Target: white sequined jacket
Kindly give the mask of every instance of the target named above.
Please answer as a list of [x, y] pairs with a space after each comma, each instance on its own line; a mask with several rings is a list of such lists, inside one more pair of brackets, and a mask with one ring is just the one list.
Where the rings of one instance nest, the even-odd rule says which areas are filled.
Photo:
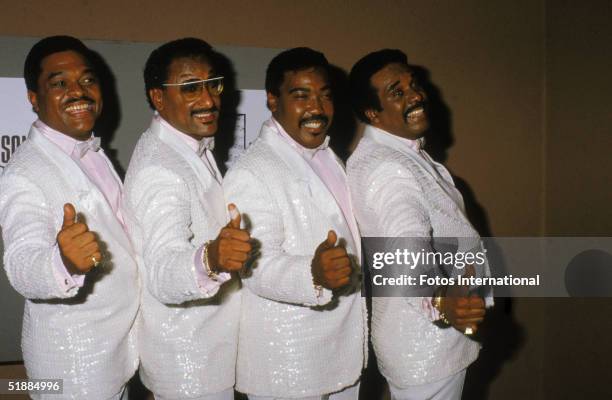
[[[36, 128], [32, 127], [27, 140], [12, 157], [0, 180], [0, 217], [4, 246], [4, 266], [12, 286], [26, 298], [23, 322], [22, 347], [25, 365], [30, 379], [63, 378], [63, 395], [48, 396], [59, 399], [106, 399], [117, 396], [138, 367], [138, 357], [133, 337], [140, 292], [137, 267], [134, 253], [127, 235], [104, 196], [72, 159], [40, 133]], [[83, 215], [90, 230], [96, 233], [107, 248], [106, 262], [86, 275], [83, 287], [76, 290], [67, 291], [59, 285], [54, 272], [53, 256], [57, 235], [63, 223], [63, 205], [71, 202], [77, 211]]]
[[[448, 171], [440, 164], [434, 162], [423, 151], [423, 157], [407, 144], [388, 133], [368, 125], [356, 149], [347, 162], [347, 172], [356, 216], [363, 237], [440, 237], [475, 238], [479, 237], [465, 216], [462, 196], [455, 187]], [[439, 328], [430, 321], [422, 307], [422, 298], [379, 297], [372, 300], [372, 340], [381, 372], [395, 386], [401, 388], [432, 382], [449, 376], [465, 368], [478, 357], [479, 345], [453, 328]]]
[[346, 238], [348, 254], [356, 254], [350, 231], [334, 198], [303, 158], [275, 131], [264, 125], [258, 138], [232, 167], [223, 182], [228, 201], [234, 202], [245, 216], [253, 238], [261, 243], [261, 253], [256, 262], [243, 277], [243, 292], [237, 374], [237, 390], [259, 396], [300, 397], [314, 396], [338, 391], [357, 382], [365, 362], [367, 346], [366, 310], [359, 289], [335, 297], [327, 288], [318, 297], [312, 281], [311, 264], [316, 247], [327, 237], [328, 230], [334, 229], [340, 238]]
[[216, 238], [221, 228], [228, 222], [222, 187], [213, 177], [195, 151], [158, 121], [154, 119], [150, 127], [139, 139], [128, 168], [125, 184], [126, 206], [135, 218], [127, 224], [139, 257], [144, 284], [139, 342], [141, 357], [141, 377], [145, 385], [160, 399], [195, 399], [231, 388], [234, 384], [240, 302], [239, 284], [235, 278], [210, 292], [199, 286], [194, 263], [196, 251], [205, 242]]

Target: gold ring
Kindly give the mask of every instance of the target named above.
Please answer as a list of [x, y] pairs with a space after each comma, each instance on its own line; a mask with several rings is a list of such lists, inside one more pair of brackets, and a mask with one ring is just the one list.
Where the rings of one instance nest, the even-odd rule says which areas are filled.
[[464, 332], [465, 335], [469, 335], [468, 336], [473, 334], [474, 332], [472, 328], [471, 327], [467, 327]]
[[93, 268], [95, 268], [99, 266], [100, 262], [100, 261], [97, 260], [95, 256], [92, 255], [91, 258], [92, 262], [94, 263]]

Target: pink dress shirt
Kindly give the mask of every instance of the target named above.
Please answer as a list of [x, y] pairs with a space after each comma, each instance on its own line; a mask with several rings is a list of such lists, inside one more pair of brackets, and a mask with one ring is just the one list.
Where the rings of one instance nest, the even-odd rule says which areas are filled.
[[[154, 118], [168, 131], [176, 135], [196, 153], [199, 155], [208, 170], [220, 186], [222, 182], [222, 176], [217, 166], [211, 151], [214, 147], [214, 137], [206, 137], [198, 141], [178, 130], [156, 113]], [[198, 284], [203, 290], [210, 293], [214, 291], [225, 282], [231, 279], [231, 273], [223, 272], [208, 277], [207, 269], [204, 264], [203, 255], [206, 244], [202, 244], [198, 249], [194, 257], [194, 261]]]
[[[122, 183], [112, 168], [112, 164], [98, 144], [92, 144], [100, 140], [92, 135], [86, 142], [77, 140], [50, 127], [38, 119], [34, 125], [45, 137], [75, 161], [80, 168], [102, 193], [120, 222], [123, 226], [123, 218], [121, 210]], [[60, 252], [59, 247], [56, 243], [54, 250], [54, 274], [58, 282], [67, 292], [83, 286], [85, 275], [81, 274], [71, 275], [64, 264]], [[79, 147], [91, 145], [92, 149], [84, 152], [82, 157]]]

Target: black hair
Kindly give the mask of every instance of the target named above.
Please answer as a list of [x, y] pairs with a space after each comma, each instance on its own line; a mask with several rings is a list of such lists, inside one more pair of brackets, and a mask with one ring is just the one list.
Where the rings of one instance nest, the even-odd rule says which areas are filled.
[[351, 70], [349, 77], [350, 95], [353, 109], [359, 119], [365, 123], [371, 123], [365, 114], [367, 109], [373, 109], [378, 111], [382, 110], [381, 104], [375, 89], [371, 83], [371, 77], [386, 66], [393, 63], [398, 63], [408, 66], [407, 57], [402, 51], [395, 49], [385, 49], [370, 53], [357, 61]]
[[150, 107], [155, 109], [149, 94], [150, 89], [157, 88], [163, 88], [162, 84], [167, 82], [169, 71], [169, 67], [174, 60], [181, 58], [189, 58], [202, 60], [207, 62], [213, 64], [215, 59], [215, 53], [211, 46], [206, 42], [197, 38], [183, 38], [166, 43], [154, 50], [150, 55], [146, 62], [144, 70], [145, 93]]
[[322, 53], [306, 47], [298, 47], [281, 52], [272, 59], [267, 68], [266, 73], [265, 88], [267, 92], [276, 96], [280, 96], [280, 88], [283, 82], [285, 72], [294, 71], [298, 71], [311, 68], [322, 68], [329, 76], [330, 72], [330, 66], [328, 61]]
[[83, 56], [90, 67], [94, 68], [92, 64], [92, 51], [85, 46], [80, 40], [70, 36], [51, 36], [43, 39], [36, 43], [30, 50], [25, 60], [24, 67], [24, 76], [27, 89], [34, 92], [38, 91], [38, 80], [42, 70], [41, 64], [44, 58], [52, 54], [65, 51], [73, 51]]

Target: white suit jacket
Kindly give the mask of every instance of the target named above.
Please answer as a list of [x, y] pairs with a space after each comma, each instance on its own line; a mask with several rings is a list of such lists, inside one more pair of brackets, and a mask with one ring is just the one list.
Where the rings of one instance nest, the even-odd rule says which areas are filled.
[[[347, 173], [356, 216], [363, 237], [439, 237], [474, 238], [459, 240], [459, 245], [476, 242], [480, 238], [465, 216], [462, 196], [454, 186], [451, 176], [441, 164], [436, 163], [423, 152], [431, 164], [407, 144], [388, 133], [368, 125], [356, 149], [347, 162]], [[372, 341], [382, 374], [395, 386], [401, 388], [432, 382], [449, 376], [465, 368], [478, 357], [479, 345], [453, 328], [439, 328], [430, 321], [422, 307], [422, 298], [372, 298]]]
[[[83, 399], [107, 399], [117, 395], [139, 365], [133, 337], [140, 290], [135, 256], [127, 235], [104, 196], [72, 159], [40, 133], [36, 128], [32, 127], [27, 140], [12, 157], [0, 180], [0, 217], [5, 251], [4, 266], [12, 286], [26, 298], [23, 323], [22, 346], [25, 365], [30, 379], [64, 378], [64, 395], [49, 395], [49, 398]], [[96, 233], [107, 248], [106, 262], [86, 275], [84, 286], [77, 290], [67, 292], [60, 287], [54, 274], [53, 253], [57, 235], [63, 223], [63, 205], [72, 202], [77, 212], [83, 214], [90, 230]]]
[[194, 262], [197, 249], [205, 242], [216, 238], [220, 230], [228, 221], [225, 202], [221, 186], [213, 177], [197, 154], [182, 140], [154, 119], [150, 127], [139, 139], [126, 175], [125, 192], [126, 206], [135, 218], [127, 224], [142, 266], [144, 285], [142, 305], [142, 322], [139, 345], [142, 356], [140, 374], [145, 385], [154, 392], [158, 399], [198, 398], [230, 388], [234, 385], [240, 301], [237, 277], [211, 292], [198, 286]]
[[260, 396], [305, 397], [339, 391], [357, 382], [365, 361], [367, 349], [366, 311], [358, 288], [335, 297], [325, 288], [319, 298], [312, 282], [311, 265], [316, 247], [327, 237], [328, 230], [334, 229], [339, 237], [346, 240], [348, 254], [358, 254], [357, 247], [341, 211], [333, 196], [307, 163], [275, 130], [264, 124], [259, 137], [230, 169], [224, 181], [224, 187], [228, 202], [234, 202], [243, 214], [253, 238], [261, 243], [261, 255], [243, 277], [243, 301], [242, 305], [236, 388], [242, 392]]

